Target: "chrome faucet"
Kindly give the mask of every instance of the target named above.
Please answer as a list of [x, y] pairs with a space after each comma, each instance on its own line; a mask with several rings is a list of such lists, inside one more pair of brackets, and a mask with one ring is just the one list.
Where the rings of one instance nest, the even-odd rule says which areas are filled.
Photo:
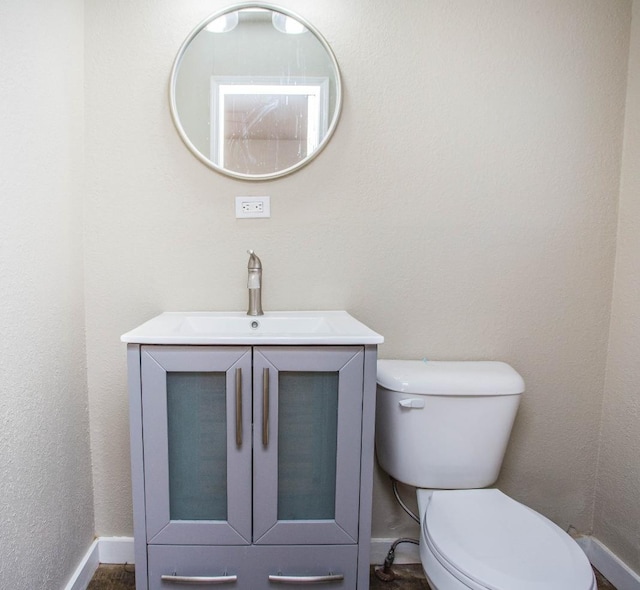
[[261, 302], [262, 272], [262, 265], [260, 260], [253, 250], [248, 250], [247, 252], [250, 256], [248, 263], [248, 278], [249, 300], [249, 307], [247, 313], [250, 316], [257, 316], [264, 315]]

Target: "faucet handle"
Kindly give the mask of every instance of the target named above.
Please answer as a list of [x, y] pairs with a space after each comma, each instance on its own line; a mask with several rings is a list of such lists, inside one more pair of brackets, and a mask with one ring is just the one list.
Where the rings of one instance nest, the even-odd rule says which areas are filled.
[[248, 263], [248, 269], [262, 269], [262, 265], [260, 260], [253, 250], [249, 249], [251, 250], [247, 250], [247, 252], [250, 256]]

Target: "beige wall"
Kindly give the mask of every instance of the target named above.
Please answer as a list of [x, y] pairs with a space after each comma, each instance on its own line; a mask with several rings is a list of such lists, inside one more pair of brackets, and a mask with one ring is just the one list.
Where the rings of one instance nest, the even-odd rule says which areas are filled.
[[0, 587], [14, 590], [63, 589], [92, 540], [94, 531], [85, 358], [82, 245], [83, 49], [83, 4], [81, 0], [38, 1], [2, 0], [0, 10], [0, 343]]
[[[181, 143], [168, 115], [167, 80], [176, 50], [197, 21], [227, 4], [221, 0], [160, 3], [150, 0], [114, 4], [90, 0], [86, 2], [86, 142], [87, 146], [86, 259], [87, 344], [97, 533], [102, 535], [131, 534], [131, 516], [125, 354], [118, 335], [164, 310], [241, 310], [246, 304], [246, 248], [255, 248], [265, 265], [265, 309], [346, 309], [387, 337], [381, 357], [506, 360], [523, 373], [527, 386], [500, 484], [504, 490], [565, 526], [590, 531], [613, 272], [631, 2], [539, 1], [452, 2], [339, 0], [279, 2], [312, 21], [332, 44], [343, 72], [345, 100], [341, 122], [328, 148], [312, 164], [289, 178], [254, 184], [228, 179], [201, 165]], [[407, 521], [392, 508], [386, 484], [377, 483], [374, 536], [394, 536]], [[271, 220], [235, 220], [232, 210], [235, 195], [271, 195]]]
[[602, 420], [602, 429], [595, 510], [594, 534], [631, 567], [640, 572], [640, 452], [640, 280], [640, 167], [640, 48], [640, 0], [635, 0], [633, 6], [632, 44], [630, 53], [624, 148], [619, 214], [617, 259], [616, 263], [609, 349]]

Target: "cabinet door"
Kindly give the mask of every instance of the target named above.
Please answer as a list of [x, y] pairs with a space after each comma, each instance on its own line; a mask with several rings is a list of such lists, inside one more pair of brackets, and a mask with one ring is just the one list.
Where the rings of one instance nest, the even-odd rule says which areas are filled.
[[247, 347], [201, 347], [143, 346], [141, 360], [146, 520], [147, 542], [158, 544], [248, 544], [251, 538], [251, 349]]
[[363, 352], [361, 347], [255, 347], [254, 352], [254, 544], [351, 544], [357, 542], [360, 475], [360, 460], [363, 366]]

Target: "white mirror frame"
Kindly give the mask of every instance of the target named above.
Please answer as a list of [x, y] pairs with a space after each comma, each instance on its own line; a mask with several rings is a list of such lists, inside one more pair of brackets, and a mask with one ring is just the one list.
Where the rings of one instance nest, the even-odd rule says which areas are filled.
[[[274, 5], [260, 2], [249, 2], [232, 5], [209, 16], [192, 30], [180, 47], [172, 68], [170, 77], [169, 94], [170, 112], [177, 131], [182, 140], [189, 149], [203, 164], [224, 175], [243, 180], [258, 181], [270, 180], [282, 177], [292, 173], [303, 167], [316, 158], [329, 142], [337, 126], [340, 117], [342, 106], [342, 87], [340, 70], [333, 51], [326, 40], [317, 29], [303, 18], [292, 12]], [[283, 14], [298, 21], [314, 35], [324, 48], [332, 64], [335, 74], [335, 107], [333, 115], [323, 138], [317, 144], [316, 148], [304, 158], [290, 167], [269, 174], [246, 174], [227, 169], [217, 164], [198, 150], [189, 138], [181, 124], [176, 102], [176, 87], [178, 72], [184, 53], [193, 39], [213, 21], [229, 13], [250, 8], [266, 9]], [[283, 95], [288, 93], [289, 87], [283, 85], [284, 90]], [[218, 130], [214, 130], [211, 135], [218, 135]]]

